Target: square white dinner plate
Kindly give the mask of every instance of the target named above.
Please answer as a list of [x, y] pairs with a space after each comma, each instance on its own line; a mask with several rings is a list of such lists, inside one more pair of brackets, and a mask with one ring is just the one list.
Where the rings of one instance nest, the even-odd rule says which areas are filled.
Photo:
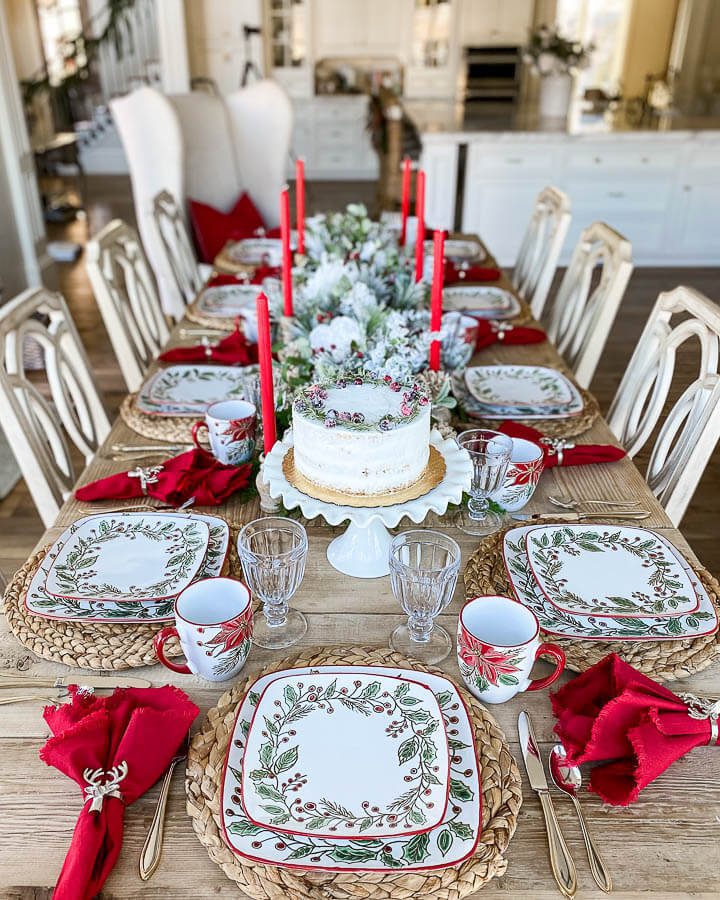
[[53, 596], [71, 600], [154, 601], [176, 596], [193, 581], [205, 557], [209, 540], [209, 528], [207, 523], [192, 516], [139, 512], [98, 515], [83, 520], [67, 538], [51, 564], [46, 581], [46, 591]]
[[699, 599], [676, 551], [653, 532], [639, 527], [580, 525], [541, 525], [526, 534], [526, 550], [531, 570], [545, 598], [561, 612], [584, 616], [606, 616], [640, 618], [689, 614], [698, 609]]
[[[306, 667], [272, 673], [257, 679], [239, 705], [235, 725], [229, 741], [221, 791], [220, 815], [225, 842], [238, 855], [266, 865], [306, 870], [356, 872], [408, 872], [457, 866], [475, 852], [481, 829], [481, 785], [473, 732], [468, 712], [456, 686], [447, 678], [423, 672], [378, 666], [322, 666], [311, 668]], [[450, 777], [450, 799], [442, 822], [434, 828], [411, 837], [395, 836], [391, 838], [366, 840], [290, 835], [284, 832], [252, 823], [244, 813], [240, 796], [244, 753], [251, 720], [261, 694], [271, 682], [290, 673], [296, 676], [310, 676], [322, 673], [384, 675], [418, 681], [432, 690], [441, 709], [452, 757]]]
[[582, 399], [574, 385], [560, 372], [543, 366], [519, 365], [490, 365], [470, 367], [465, 371], [465, 384], [473, 398], [484, 407], [505, 410], [512, 408], [522, 411], [542, 411], [546, 409], [574, 411], [578, 406], [582, 407]]
[[[718, 622], [715, 608], [707, 593], [687, 561], [683, 559], [683, 566], [699, 599], [699, 606], [693, 613], [677, 616], [630, 618], [574, 615], [557, 609], [544, 596], [531, 570], [526, 550], [526, 536], [535, 526], [521, 526], [507, 531], [503, 539], [503, 554], [505, 566], [515, 597], [535, 613], [543, 630], [553, 635], [588, 640], [655, 640], [689, 639], [713, 633], [717, 630]], [[655, 535], [663, 542], [662, 535]]]
[[[44, 618], [86, 622], [156, 622], [169, 621], [174, 618], [173, 607], [175, 596], [155, 601], [138, 600], [126, 601], [107, 601], [90, 599], [72, 600], [56, 597], [48, 593], [45, 586], [52, 562], [64, 545], [67, 538], [90, 516], [77, 521], [57, 539], [36, 571], [25, 594], [24, 603], [29, 612]], [[217, 516], [192, 513], [192, 517], [208, 524], [209, 530], [209, 540], [206, 554], [195, 579], [214, 577], [220, 574], [227, 556], [229, 541], [229, 528], [225, 520]]]
[[443, 290], [443, 310], [448, 311], [460, 311], [475, 318], [502, 320], [513, 318], [519, 314], [521, 308], [518, 299], [509, 291], [495, 287], [470, 284], [472, 285], [454, 285]]
[[204, 289], [198, 298], [196, 306], [198, 312], [205, 316], [212, 317], [233, 318], [239, 315], [253, 314], [255, 310], [255, 302], [261, 287], [257, 285], [236, 284], [238, 285], [221, 285]]
[[[478, 241], [466, 239], [446, 239], [444, 243], [444, 254], [445, 258], [457, 262], [478, 263], [485, 259], [487, 255], [482, 246]], [[433, 257], [434, 243], [432, 239], [426, 239], [424, 243], [424, 252], [427, 257]]]
[[221, 400], [244, 399], [244, 367], [191, 364], [178, 364], [156, 371], [141, 387], [136, 402], [137, 408], [148, 415], [169, 416], [199, 416], [211, 405]]
[[449, 750], [441, 710], [432, 691], [419, 682], [388, 676], [353, 672], [349, 674], [319, 673], [310, 678], [293, 674], [276, 679], [265, 688], [257, 704], [248, 735], [242, 769], [242, 805], [251, 823], [296, 835], [364, 840], [417, 834], [438, 826], [445, 814], [449, 788]]

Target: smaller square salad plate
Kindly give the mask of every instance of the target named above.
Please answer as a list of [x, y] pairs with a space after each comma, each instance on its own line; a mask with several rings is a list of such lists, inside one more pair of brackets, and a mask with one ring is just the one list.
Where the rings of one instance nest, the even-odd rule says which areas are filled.
[[244, 368], [231, 366], [184, 364], [177, 364], [157, 371], [141, 386], [136, 402], [137, 408], [147, 415], [196, 417], [203, 414], [208, 406], [221, 400], [244, 399]]
[[45, 587], [51, 595], [67, 599], [84, 599], [122, 601], [165, 599], [177, 595], [193, 581], [206, 554], [209, 540], [209, 528], [207, 522], [187, 516], [144, 513], [131, 513], [87, 518], [69, 535], [50, 566]]
[[[401, 873], [439, 869], [460, 864], [476, 851], [482, 823], [482, 794], [473, 727], [468, 712], [455, 684], [441, 675], [381, 666], [325, 666], [283, 670], [259, 677], [240, 701], [234, 728], [228, 743], [220, 808], [224, 840], [236, 855], [267, 865], [309, 871]], [[355, 699], [373, 703], [372, 713], [365, 715], [348, 703], [342, 721], [354, 719], [351, 732], [371, 748], [373, 727], [383, 721], [380, 750], [389, 763], [389, 774], [375, 764], [370, 754], [343, 756], [349, 738], [335, 725], [328, 732], [318, 760], [309, 759], [307, 742], [299, 743], [298, 724], [321, 716], [330, 728], [339, 707], [335, 693], [345, 687]], [[360, 809], [327, 809], [346, 829], [351, 817], [361, 813], [357, 826], [347, 829], [352, 837], [340, 837], [318, 808], [304, 824], [305, 833], [294, 833], [298, 814], [304, 817], [307, 811], [293, 808], [302, 806], [312, 787], [310, 775], [323, 779], [316, 784], [330, 787], [330, 774], [323, 773], [323, 764], [340, 775], [340, 790], [349, 801], [360, 803]], [[425, 817], [425, 824], [412, 823], [415, 834], [401, 833], [399, 824], [384, 837], [369, 836], [387, 809], [368, 795], [381, 789], [392, 794], [400, 768], [403, 773], [398, 785], [414, 809]], [[442, 784], [423, 789], [437, 792], [448, 776], [448, 802], [440, 801], [441, 821], [430, 827], [440, 813], [436, 805], [426, 810], [413, 801], [419, 775], [414, 735], [420, 744], [424, 731], [436, 747], [424, 746], [431, 772]], [[297, 693], [331, 688], [334, 713], [318, 708], [289, 723], [284, 717], [295, 696], [284, 697], [289, 686]], [[273, 818], [273, 825], [262, 825], [249, 819], [244, 807], [243, 775], [246, 768], [248, 781], [268, 787], [261, 802], [275, 809], [261, 811]], [[265, 691], [277, 681], [271, 717], [258, 719], [257, 708]], [[440, 710], [440, 721], [436, 726], [433, 712], [418, 684], [432, 692]], [[450, 760], [441, 764], [442, 745], [446, 734]], [[402, 756], [412, 754], [416, 762], [401, 763], [399, 748], [404, 746]], [[409, 724], [393, 739], [388, 732], [403, 727], [403, 719]], [[256, 770], [262, 746], [268, 744], [260, 768]], [[281, 729], [287, 740], [274, 750]], [[367, 815], [362, 814], [364, 801], [369, 804]], [[320, 836], [330, 824], [330, 836]], [[245, 752], [253, 754], [246, 767]], [[260, 728], [251, 741], [251, 729]]]
[[[266, 265], [272, 267], [279, 267], [282, 263], [282, 242], [280, 238], [248, 238], [235, 242], [226, 248], [226, 254], [231, 261], [239, 265], [254, 266]], [[291, 248], [295, 248], [297, 244], [297, 236], [294, 230], [291, 234]]]
[[272, 681], [261, 695], [250, 726], [242, 770], [242, 804], [249, 820], [258, 825], [305, 836], [369, 840], [396, 835], [408, 836], [437, 827], [445, 816], [449, 787], [449, 750], [441, 709], [432, 691], [419, 682], [388, 676], [331, 673], [311, 677], [291, 675]]
[[577, 389], [561, 372], [543, 366], [510, 365], [470, 366], [465, 372], [465, 385], [478, 409], [485, 411], [488, 418], [533, 417], [542, 418], [575, 415], [583, 410], [583, 401]]
[[207, 317], [233, 318], [239, 315], [253, 314], [255, 310], [255, 303], [259, 290], [258, 285], [239, 285], [225, 285], [207, 288], [198, 297], [196, 305], [197, 312]]
[[674, 549], [652, 532], [644, 528], [607, 526], [590, 528], [582, 525], [550, 525], [535, 528], [526, 535], [526, 550], [531, 570], [545, 598], [560, 611], [583, 616], [641, 617], [654, 616], [678, 616], [695, 612], [699, 605], [699, 599], [685, 570]]
[[518, 299], [509, 291], [494, 287], [489, 287], [478, 285], [456, 285], [443, 289], [443, 308], [447, 311], [460, 311], [475, 318], [483, 318], [500, 320], [513, 318], [519, 314], [521, 309]]
[[[694, 606], [693, 595], [697, 598], [697, 604], [691, 611], [674, 614], [619, 615], [615, 613], [592, 613], [587, 609], [598, 600], [598, 588], [608, 576], [614, 589], [622, 591], [608, 599], [615, 609], [622, 603], [637, 601], [639, 606], [643, 595], [652, 596], [648, 591], [648, 581], [657, 579], [657, 570], [652, 571], [652, 564], [646, 568], [642, 561], [643, 550], [638, 550], [639, 555], [625, 575], [619, 588], [613, 568], [623, 566], [619, 554], [626, 552], [632, 556], [633, 550], [601, 548], [603, 544], [616, 543], [612, 536], [632, 530], [608, 524], [598, 523], [585, 526], [554, 526], [553, 537], [569, 529], [568, 542], [578, 539], [587, 548], [594, 545], [596, 551], [585, 549], [584, 553], [596, 553], [605, 560], [599, 580], [591, 586], [580, 576], [581, 582], [573, 581], [574, 586], [586, 591], [587, 600], [583, 606], [584, 612], [569, 611], [570, 602], [565, 594], [560, 601], [566, 608], [555, 606], [543, 591], [531, 567], [528, 548], [528, 537], [539, 528], [544, 531], [547, 526], [522, 526], [508, 530], [503, 537], [503, 561], [513, 593], [518, 601], [529, 607], [536, 615], [543, 631], [556, 636], [585, 640], [644, 641], [686, 640], [715, 633], [718, 627], [717, 613], [713, 602], [688, 561], [659, 534], [641, 529], [631, 529], [640, 533], [639, 545], [652, 539], [664, 549], [656, 549], [669, 561], [673, 554], [683, 572], [683, 579], [677, 578], [678, 584], [687, 579], [692, 590], [687, 603]], [[535, 551], [536, 567], [541, 570], [546, 556], [539, 557]], [[636, 536], [626, 535], [628, 548]], [[678, 574], [678, 567], [672, 566], [673, 575]], [[601, 600], [607, 599], [603, 590]], [[548, 584], [551, 592], [555, 585]]]

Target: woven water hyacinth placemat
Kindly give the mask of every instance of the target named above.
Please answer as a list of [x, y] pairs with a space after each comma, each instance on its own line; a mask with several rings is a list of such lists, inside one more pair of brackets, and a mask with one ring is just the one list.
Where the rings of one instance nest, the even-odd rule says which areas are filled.
[[[582, 672], [613, 652], [645, 674], [659, 681], [668, 681], [686, 677], [703, 670], [720, 658], [720, 631], [713, 634], [687, 639], [659, 641], [645, 640], [631, 641], [579, 640], [548, 635], [548, 639], [562, 648], [566, 655], [566, 666], [576, 672]], [[513, 528], [518, 527], [516, 523], [484, 539], [468, 561], [463, 575], [467, 598], [491, 593], [514, 596], [504, 562], [502, 550], [504, 535]], [[720, 615], [720, 584], [703, 566], [693, 565], [695, 573], [706, 590], [717, 611]], [[555, 524], [550, 519], [540, 524]], [[569, 524], [558, 520], [557, 524]]]
[[[43, 618], [28, 611], [24, 599], [33, 577], [49, 550], [49, 546], [34, 555], [17, 571], [8, 585], [4, 597], [4, 612], [11, 630], [20, 642], [38, 656], [73, 667], [97, 670], [118, 670], [156, 664], [157, 660], [152, 641], [160, 629], [172, 623], [168, 621], [152, 623], [96, 623]], [[239, 577], [239, 562], [230, 552], [222, 573]], [[166, 643], [166, 655], [177, 656], [182, 652], [176, 638]], [[234, 537], [231, 530], [231, 546]]]
[[140, 435], [162, 441], [190, 443], [192, 439], [192, 427], [195, 421], [202, 418], [202, 414], [194, 414], [189, 417], [149, 415], [139, 410], [136, 405], [137, 394], [129, 394], [123, 401], [120, 408], [120, 414], [125, 424]]
[[391, 650], [366, 647], [337, 647], [332, 649], [312, 648], [267, 666], [261, 673], [235, 685], [221, 697], [193, 738], [189, 752], [186, 783], [187, 809], [200, 842], [207, 848], [210, 857], [243, 892], [256, 900], [279, 900], [289, 898], [308, 900], [385, 900], [421, 897], [454, 900], [475, 892], [494, 877], [504, 874], [507, 864], [504, 854], [516, 828], [518, 812], [522, 802], [520, 776], [504, 736], [492, 717], [478, 701], [463, 689], [458, 689], [468, 709], [475, 733], [482, 787], [482, 832], [474, 855], [454, 867], [436, 870], [408, 872], [352, 872], [304, 871], [260, 864], [235, 855], [225, 843], [220, 822], [221, 785], [227, 749], [233, 731], [237, 709], [249, 687], [260, 675], [292, 667], [329, 665], [392, 666], [430, 672], [446, 677], [441, 671], [407, 659]]

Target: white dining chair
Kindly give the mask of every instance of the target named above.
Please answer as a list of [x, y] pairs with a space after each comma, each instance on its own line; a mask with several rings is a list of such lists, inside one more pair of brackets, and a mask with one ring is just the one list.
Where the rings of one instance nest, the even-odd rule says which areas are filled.
[[164, 190], [184, 204], [184, 173], [185, 151], [184, 140], [178, 115], [168, 97], [151, 87], [142, 87], [134, 91], [111, 101], [110, 108], [122, 142], [130, 174], [137, 225], [146, 255], [154, 274], [164, 312], [177, 320], [183, 315], [185, 302], [179, 291], [155, 222], [153, 203], [157, 194]]
[[133, 393], [139, 389], [149, 365], [154, 360], [169, 337], [169, 328], [160, 303], [155, 283], [136, 231], [121, 220], [115, 219], [89, 241], [86, 248], [86, 269], [102, 316], [128, 390]]
[[[690, 287], [681, 286], [659, 295], [626, 370], [608, 414], [608, 425], [631, 457], [647, 445], [657, 428], [646, 474], [648, 483], [675, 526], [680, 522], [720, 436], [720, 376], [718, 372], [720, 340], [720, 306]], [[700, 352], [699, 373], [663, 417], [663, 413], [675, 375], [677, 353], [684, 343], [696, 339]]]
[[[198, 262], [183, 213], [174, 197], [167, 191], [162, 191], [153, 198], [153, 217], [160, 240], [166, 265], [172, 273], [176, 290], [184, 305], [193, 301], [199, 291], [212, 273], [212, 266]], [[177, 320], [181, 316], [173, 316]]]
[[[62, 503], [71, 493], [77, 477], [73, 469], [69, 441], [81, 452], [86, 462], [90, 460], [111, 429], [83, 348], [63, 297], [44, 288], [30, 288], [0, 308], [0, 419], [39, 513], [46, 528], [53, 524]], [[36, 372], [31, 381], [25, 370], [24, 348], [27, 337], [42, 348], [48, 391], [41, 391]]]
[[571, 211], [569, 197], [556, 187], [548, 186], [539, 193], [519, 250], [513, 273], [513, 284], [520, 295], [529, 305], [535, 318], [540, 318], [549, 292], [571, 219]]
[[554, 300], [541, 319], [551, 340], [570, 366], [578, 383], [586, 389], [590, 385], [633, 269], [631, 243], [606, 223], [596, 222], [583, 230]]

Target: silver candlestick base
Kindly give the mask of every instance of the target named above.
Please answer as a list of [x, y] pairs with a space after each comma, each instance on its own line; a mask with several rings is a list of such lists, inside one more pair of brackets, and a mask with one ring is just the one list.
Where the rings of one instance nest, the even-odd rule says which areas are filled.
[[271, 498], [269, 485], [264, 480], [264, 458], [261, 456], [261, 466], [256, 478], [256, 486], [258, 491], [261, 511], [268, 513], [278, 513], [282, 508], [282, 504], [280, 498]]

